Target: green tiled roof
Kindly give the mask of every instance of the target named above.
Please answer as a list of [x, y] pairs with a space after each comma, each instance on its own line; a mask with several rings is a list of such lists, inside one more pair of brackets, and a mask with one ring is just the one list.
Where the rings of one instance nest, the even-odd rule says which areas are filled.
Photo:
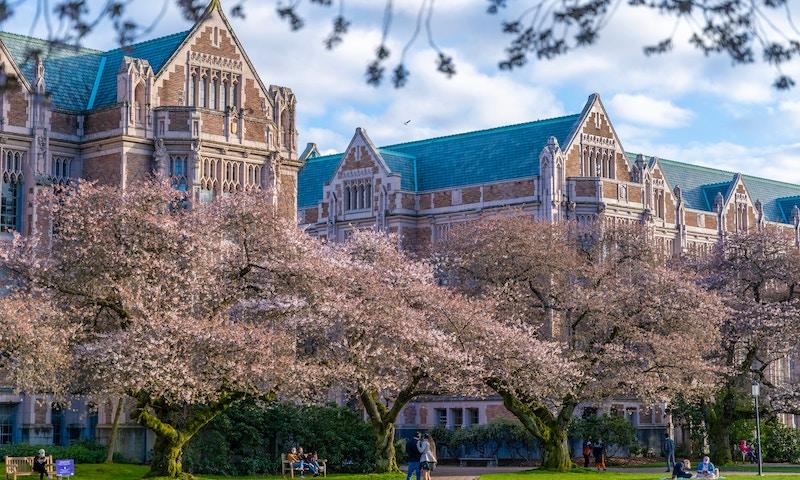
[[79, 48], [6, 32], [0, 32], [0, 38], [27, 80], [33, 86], [36, 82], [36, 63], [32, 53], [37, 52], [44, 58], [45, 73], [45, 82], [55, 108], [68, 111], [79, 112], [110, 106], [116, 103], [116, 76], [123, 57], [128, 56], [147, 60], [156, 74], [189, 34], [187, 31], [104, 52], [86, 48]]
[[[684, 199], [685, 205], [689, 208], [706, 211], [713, 211], [715, 197], [718, 192], [725, 196], [731, 188], [736, 176], [733, 172], [679, 162], [671, 160], [659, 159], [658, 161], [670, 187], [680, 186]], [[790, 223], [791, 219], [791, 211], [794, 205], [800, 205], [800, 185], [787, 183], [748, 175], [742, 175], [743, 182], [753, 202], [761, 201], [763, 207], [765, 219], [772, 222]], [[635, 158], [635, 154], [628, 154], [629, 158]]]
[[[550, 136], [554, 136], [563, 147], [580, 119], [580, 114], [567, 116], [399, 144], [378, 148], [390, 171], [401, 174], [401, 187], [407, 191], [422, 191], [447, 188], [534, 176], [539, 174], [539, 157]], [[341, 159], [341, 154], [309, 159], [299, 175], [298, 188], [298, 208], [307, 208], [321, 202], [323, 185], [329, 182]]]

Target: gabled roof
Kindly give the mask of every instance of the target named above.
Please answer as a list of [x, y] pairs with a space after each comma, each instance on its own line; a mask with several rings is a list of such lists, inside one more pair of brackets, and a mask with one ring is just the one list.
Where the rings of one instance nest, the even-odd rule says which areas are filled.
[[[721, 193], [727, 200], [731, 188], [733, 188], [737, 174], [733, 172], [658, 158], [658, 162], [670, 188], [680, 186], [686, 207], [697, 210], [714, 211], [714, 203], [717, 193]], [[791, 210], [793, 206], [800, 203], [800, 185], [777, 181], [749, 175], [740, 175], [752, 201], [758, 201], [762, 203], [765, 219], [772, 222], [791, 223]], [[636, 154], [628, 153], [628, 159], [635, 159]]]
[[128, 56], [148, 60], [156, 74], [187, 37], [189, 31], [163, 37], [104, 52], [92, 49], [76, 47], [8, 32], [0, 32], [0, 39], [31, 86], [36, 84], [36, 60], [32, 54], [37, 51], [44, 61], [46, 89], [51, 93], [51, 99], [56, 109], [77, 112], [81, 112], [110, 106], [116, 103], [116, 75], [123, 57]]
[[[550, 136], [555, 136], [561, 146], [565, 147], [570, 134], [574, 131], [581, 118], [580, 114], [566, 116], [507, 126], [392, 145], [377, 148], [392, 173], [401, 174], [401, 188], [406, 191], [416, 192], [493, 182], [539, 175], [539, 157]], [[322, 200], [323, 185], [329, 182], [342, 158], [342, 154], [311, 158], [299, 173], [298, 188], [298, 208], [307, 208], [315, 205]]]

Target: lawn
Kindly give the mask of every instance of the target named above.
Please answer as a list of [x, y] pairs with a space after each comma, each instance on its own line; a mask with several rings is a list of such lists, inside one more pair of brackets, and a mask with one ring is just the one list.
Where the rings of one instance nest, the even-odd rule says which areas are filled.
[[[117, 464], [110, 465], [98, 464], [76, 464], [75, 480], [140, 480], [148, 470], [148, 466]], [[399, 480], [404, 479], [404, 475], [391, 474], [385, 475], [372, 474], [360, 475], [347, 475], [331, 474], [327, 478], [333, 480]], [[229, 480], [278, 480], [283, 477], [278, 476], [263, 476], [265, 475], [242, 477], [234, 477], [197, 475], [196, 478], [200, 480], [222, 479]], [[314, 477], [307, 476], [308, 480]]]
[[[479, 480], [657, 480], [663, 478], [669, 474], [664, 472], [658, 473], [633, 473], [607, 472], [599, 473], [593, 470], [579, 468], [570, 473], [561, 473], [538, 471], [534, 470], [516, 473], [490, 474], [481, 476]], [[743, 480], [747, 478], [756, 478], [755, 473], [747, 472], [737, 472], [730, 474], [723, 471], [725, 478], [735, 478]], [[800, 480], [800, 476], [791, 476], [771, 475], [766, 479], [771, 480]]]

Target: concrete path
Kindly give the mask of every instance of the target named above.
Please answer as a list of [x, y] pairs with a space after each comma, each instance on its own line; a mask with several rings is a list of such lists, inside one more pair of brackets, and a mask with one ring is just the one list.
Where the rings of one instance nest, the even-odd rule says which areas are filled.
[[[462, 467], [451, 465], [438, 465], [431, 476], [437, 480], [476, 480], [482, 475], [494, 473], [512, 473], [531, 469], [531, 467]], [[404, 465], [400, 468], [407, 473], [407, 466]]]

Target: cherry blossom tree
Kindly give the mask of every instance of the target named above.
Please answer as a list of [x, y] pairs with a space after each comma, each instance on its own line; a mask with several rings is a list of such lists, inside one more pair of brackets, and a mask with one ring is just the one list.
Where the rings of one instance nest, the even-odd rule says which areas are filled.
[[705, 286], [721, 295], [730, 312], [722, 317], [720, 352], [717, 358], [725, 374], [721, 385], [716, 394], [699, 403], [708, 434], [714, 461], [724, 463], [731, 461], [731, 441], [728, 428], [735, 420], [753, 418], [752, 401], [749, 396], [751, 381], [755, 379], [763, 385], [762, 394], [767, 414], [784, 413], [800, 413], [800, 384], [790, 370], [789, 359], [800, 354], [797, 338], [800, 334], [800, 251], [796, 247], [793, 233], [770, 227], [759, 230], [728, 234], [709, 257], [686, 263], [703, 276]]
[[399, 249], [397, 237], [369, 231], [358, 231], [346, 242], [329, 245], [325, 255], [328, 260], [324, 291], [316, 292], [329, 300], [316, 304], [321, 308], [303, 329], [304, 341], [320, 365], [330, 369], [329, 382], [344, 394], [358, 399], [375, 431], [376, 453], [376, 467], [378, 471], [399, 471], [394, 448], [395, 422], [402, 408], [420, 395], [448, 393], [469, 393], [470, 369], [474, 364], [468, 353], [457, 346], [455, 336], [441, 327], [456, 316], [472, 315], [480, 316], [480, 310], [472, 310], [470, 301], [437, 286], [431, 264], [411, 259]]
[[[182, 478], [181, 449], [204, 425], [244, 396], [275, 398], [302, 394], [305, 386], [299, 382], [304, 353], [298, 351], [294, 323], [316, 299], [311, 281], [316, 262], [321, 261], [316, 245], [290, 221], [277, 217], [268, 199], [257, 194], [238, 195], [189, 208], [166, 183], [147, 182], [126, 187], [125, 191], [83, 183], [77, 189], [47, 194], [41, 204], [50, 206], [40, 212], [39, 231], [27, 238], [18, 238], [2, 255], [16, 296], [36, 300], [33, 315], [50, 305], [74, 332], [70, 337], [70, 392], [91, 395], [128, 395], [137, 401], [133, 416], [157, 435], [150, 475]], [[15, 303], [4, 302], [0, 308], [15, 309]], [[18, 369], [21, 380], [27, 378], [26, 368]]]
[[[718, 338], [717, 318], [724, 309], [717, 297], [697, 287], [691, 277], [668, 270], [661, 265], [643, 226], [580, 226], [569, 222], [557, 224], [540, 223], [521, 215], [505, 215], [455, 227], [438, 248], [441, 271], [449, 284], [467, 294], [494, 298], [500, 318], [526, 326], [525, 339], [539, 342], [539, 350], [548, 348], [548, 342], [558, 342], [569, 366], [559, 365], [567, 380], [546, 391], [532, 381], [524, 361], [518, 359], [512, 343], [502, 357], [488, 360], [486, 383], [503, 398], [504, 404], [543, 445], [543, 468], [564, 471], [572, 466], [567, 441], [567, 427], [580, 402], [598, 402], [618, 395], [633, 396], [652, 401], [668, 399], [678, 390], [696, 394], [713, 390], [713, 368], [701, 349], [691, 347], [701, 337], [714, 347]], [[549, 355], [558, 357], [559, 352], [553, 349]]]

